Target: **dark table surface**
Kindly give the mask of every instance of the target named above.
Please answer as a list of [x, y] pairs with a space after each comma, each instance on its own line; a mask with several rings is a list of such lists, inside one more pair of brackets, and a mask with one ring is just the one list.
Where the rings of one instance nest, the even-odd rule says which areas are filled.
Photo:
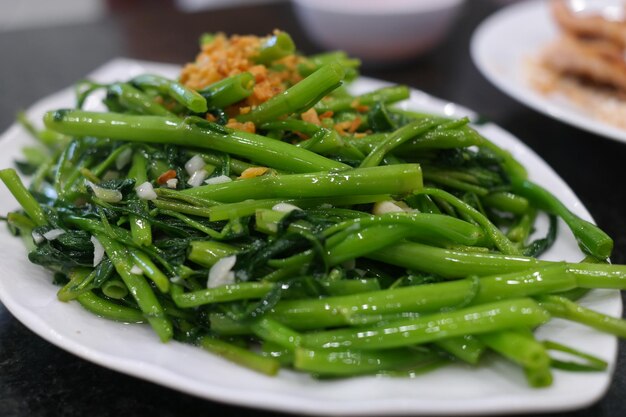
[[[0, 33], [0, 130], [4, 130], [12, 123], [16, 110], [26, 108], [36, 100], [71, 84], [110, 59], [120, 56], [182, 64], [193, 59], [197, 51], [197, 37], [203, 32], [214, 32], [267, 34], [277, 27], [289, 31], [303, 53], [320, 51], [299, 28], [291, 7], [286, 3], [186, 14], [176, 11], [169, 2], [151, 1], [110, 1], [111, 9], [106, 17], [94, 23]], [[599, 225], [615, 239], [614, 263], [626, 263], [626, 189], [618, 185], [624, 177], [623, 164], [626, 159], [626, 145], [585, 132], [553, 120], [518, 103], [502, 93], [486, 81], [472, 63], [468, 50], [471, 34], [480, 22], [498, 8], [494, 2], [472, 1], [468, 2], [453, 32], [437, 50], [413, 61], [386, 68], [364, 68], [362, 74], [412, 86], [471, 108], [513, 133], [543, 157], [571, 187], [592, 214]], [[97, 366], [66, 353], [35, 335], [21, 324], [0, 303], [0, 416], [146, 416], [210, 415], [227, 416], [269, 416], [277, 413], [252, 410], [199, 399]], [[590, 408], [563, 414], [569, 416], [626, 416], [626, 344], [621, 344], [617, 368], [611, 387], [604, 398]]]

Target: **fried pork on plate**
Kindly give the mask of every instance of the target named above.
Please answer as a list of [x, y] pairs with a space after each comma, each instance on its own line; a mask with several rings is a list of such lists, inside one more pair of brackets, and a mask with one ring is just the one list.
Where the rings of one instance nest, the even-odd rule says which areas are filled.
[[625, 5], [623, 1], [586, 0], [552, 1], [552, 10], [554, 18], [563, 31], [563, 35], [547, 47], [543, 55], [544, 64], [557, 73], [579, 77], [586, 81], [591, 81], [604, 86], [614, 87], [622, 92], [626, 92], [626, 34]]
[[594, 38], [603, 39], [614, 44], [619, 47], [626, 48], [626, 1], [620, 0], [554, 0], [551, 5], [553, 17], [557, 23], [564, 31], [583, 38]]
[[544, 52], [543, 57], [545, 65], [558, 73], [577, 76], [601, 85], [610, 86], [626, 92], [626, 63], [623, 49], [607, 41], [595, 39], [581, 39], [568, 35], [564, 35], [548, 46]]

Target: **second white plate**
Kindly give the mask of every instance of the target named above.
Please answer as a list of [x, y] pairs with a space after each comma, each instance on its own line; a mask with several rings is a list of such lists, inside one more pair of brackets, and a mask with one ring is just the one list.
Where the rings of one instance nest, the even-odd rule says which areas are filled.
[[471, 41], [471, 54], [475, 64], [485, 77], [497, 87], [512, 97], [534, 109], [556, 119], [593, 133], [626, 143], [626, 131], [597, 118], [586, 112], [563, 97], [556, 95], [545, 95], [538, 92], [529, 84], [526, 72], [528, 59], [538, 54], [543, 47], [558, 36], [558, 30], [550, 15], [548, 2], [543, 0], [532, 0], [511, 5], [490, 16], [475, 31]]

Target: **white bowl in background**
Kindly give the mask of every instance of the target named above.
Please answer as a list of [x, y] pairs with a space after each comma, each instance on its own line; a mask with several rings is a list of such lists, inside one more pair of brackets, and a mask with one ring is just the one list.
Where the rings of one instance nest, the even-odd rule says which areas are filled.
[[414, 57], [435, 47], [445, 36], [452, 26], [464, 0], [293, 0], [295, 11], [302, 25], [312, 39], [324, 48], [344, 50], [349, 54], [369, 62], [390, 62]]

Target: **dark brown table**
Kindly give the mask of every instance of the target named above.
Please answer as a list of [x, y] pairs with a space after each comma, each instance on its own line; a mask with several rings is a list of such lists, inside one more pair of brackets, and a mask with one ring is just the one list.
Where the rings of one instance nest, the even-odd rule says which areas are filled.
[[[0, 33], [0, 131], [5, 129], [12, 123], [16, 110], [27, 107], [36, 100], [71, 84], [111, 58], [119, 56], [176, 63], [180, 64], [193, 59], [197, 51], [197, 38], [203, 31], [214, 32], [267, 34], [277, 27], [289, 31], [303, 53], [311, 53], [319, 51], [302, 32], [288, 3], [231, 9], [195, 14], [181, 14], [167, 1], [111, 1], [111, 11], [105, 19], [89, 24]], [[387, 68], [363, 68], [362, 74], [412, 86], [471, 108], [508, 130], [529, 145], [559, 173], [578, 195], [601, 227], [615, 238], [614, 263], [626, 263], [626, 189], [620, 181], [625, 180], [626, 145], [584, 132], [546, 117], [516, 102], [496, 89], [481, 76], [471, 61], [468, 50], [471, 34], [480, 21], [496, 9], [495, 3], [475, 0], [468, 2], [454, 31], [438, 50], [415, 60]], [[268, 416], [274, 413], [246, 409], [199, 399], [97, 366], [68, 354], [33, 334], [21, 324], [0, 304], [0, 416], [32, 417], [172, 416], [212, 415], [217, 416]], [[611, 388], [603, 399], [588, 409], [562, 415], [573, 416], [626, 416], [626, 345], [622, 343], [616, 372]]]

